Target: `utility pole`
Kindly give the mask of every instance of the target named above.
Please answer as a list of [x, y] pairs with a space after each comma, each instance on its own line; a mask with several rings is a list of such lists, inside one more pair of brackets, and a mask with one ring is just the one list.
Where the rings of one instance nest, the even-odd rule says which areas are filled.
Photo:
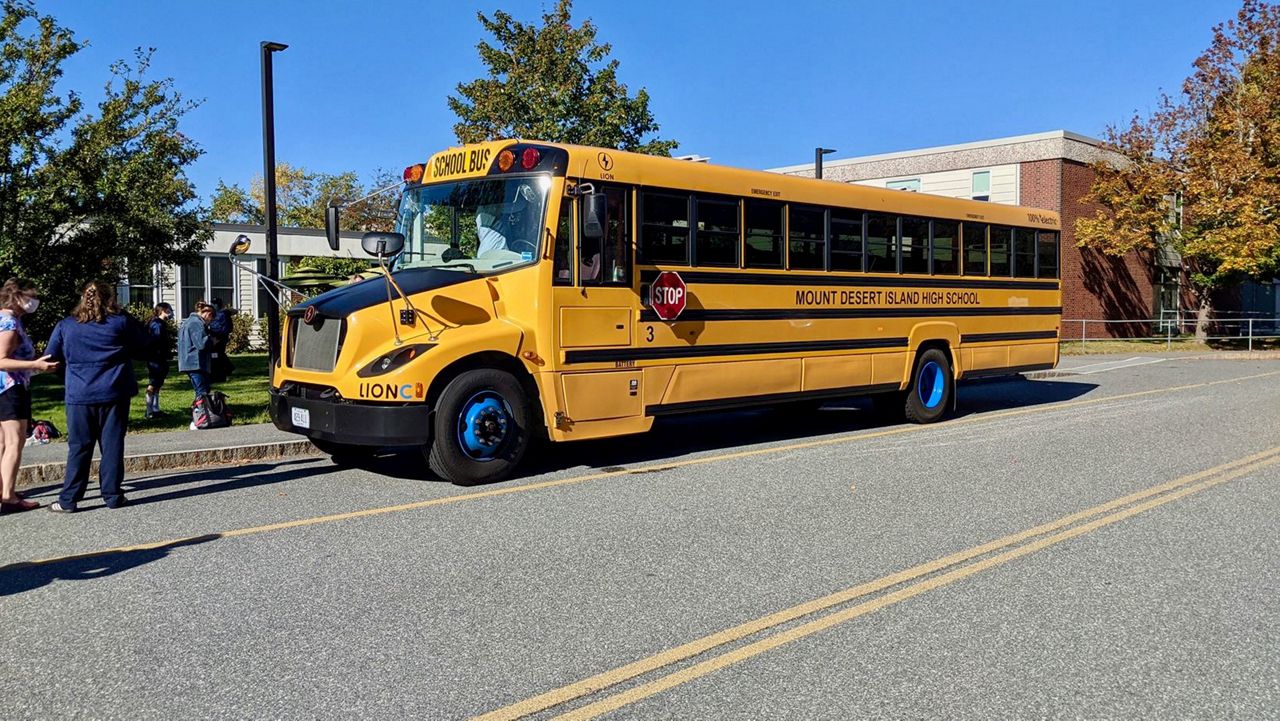
[[[288, 46], [279, 42], [263, 41], [260, 46], [263, 131], [265, 217], [268, 278], [277, 284], [279, 280], [278, 257], [278, 239], [276, 195], [272, 53], [285, 50]], [[281, 351], [279, 314], [278, 307], [268, 311], [268, 343], [271, 373], [273, 374]]]
[[815, 150], [815, 179], [823, 179], [823, 156], [837, 151], [834, 149], [828, 149], [821, 147], [817, 147]]

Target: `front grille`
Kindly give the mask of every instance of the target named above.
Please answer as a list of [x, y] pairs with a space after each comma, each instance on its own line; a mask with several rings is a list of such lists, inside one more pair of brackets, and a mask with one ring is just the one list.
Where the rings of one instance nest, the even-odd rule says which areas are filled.
[[291, 318], [291, 343], [290, 364], [292, 368], [321, 372], [330, 372], [334, 369], [341, 343], [344, 321], [340, 319], [316, 316], [310, 324], [303, 322], [301, 318]]

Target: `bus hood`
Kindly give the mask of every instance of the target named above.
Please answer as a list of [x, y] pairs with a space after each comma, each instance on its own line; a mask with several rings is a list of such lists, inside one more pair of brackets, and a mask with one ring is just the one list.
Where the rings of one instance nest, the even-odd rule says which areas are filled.
[[[343, 318], [357, 311], [382, 303], [386, 303], [388, 299], [388, 286], [384, 278], [379, 276], [351, 285], [336, 288], [309, 299], [292, 307], [289, 312], [289, 316], [302, 316], [308, 307], [314, 306], [318, 314], [333, 318]], [[456, 270], [443, 270], [427, 268], [415, 268], [396, 272], [393, 277], [406, 294], [411, 295], [479, 279], [483, 276]], [[392, 297], [399, 301], [393, 290]]]

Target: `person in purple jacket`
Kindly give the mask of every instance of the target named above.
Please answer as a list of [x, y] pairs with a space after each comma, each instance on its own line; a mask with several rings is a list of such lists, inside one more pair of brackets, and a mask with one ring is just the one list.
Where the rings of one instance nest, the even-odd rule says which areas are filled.
[[65, 401], [68, 429], [68, 457], [63, 487], [58, 500], [49, 506], [52, 512], [73, 513], [85, 494], [95, 444], [101, 448], [99, 477], [103, 501], [109, 509], [127, 505], [122, 491], [124, 446], [131, 398], [139, 392], [132, 366], [133, 358], [145, 358], [149, 350], [149, 337], [142, 325], [120, 310], [111, 284], [95, 280], [85, 286], [79, 303], [70, 317], [65, 318], [56, 325], [46, 349], [47, 355], [66, 365]]

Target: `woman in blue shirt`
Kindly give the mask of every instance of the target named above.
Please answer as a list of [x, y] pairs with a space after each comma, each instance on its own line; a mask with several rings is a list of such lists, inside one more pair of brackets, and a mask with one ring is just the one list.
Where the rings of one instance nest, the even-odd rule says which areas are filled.
[[57, 362], [50, 362], [48, 355], [37, 359], [33, 346], [23, 327], [21, 317], [35, 311], [39, 304], [38, 294], [33, 283], [24, 280], [10, 279], [0, 287], [0, 513], [24, 511], [39, 507], [39, 503], [25, 499], [15, 490], [18, 470], [31, 416], [31, 397], [28, 385], [31, 375], [56, 368]]
[[121, 488], [123, 477], [124, 439], [128, 424], [130, 400], [139, 392], [132, 366], [133, 358], [145, 358], [150, 347], [146, 331], [139, 323], [120, 310], [112, 286], [102, 281], [94, 281], [85, 286], [79, 303], [71, 316], [63, 319], [55, 327], [47, 348], [48, 355], [66, 364], [65, 399], [68, 429], [68, 457], [63, 487], [58, 500], [49, 506], [51, 511], [63, 513], [74, 512], [85, 494], [95, 444], [101, 449], [99, 476], [102, 498], [108, 508], [119, 508], [127, 503]]

